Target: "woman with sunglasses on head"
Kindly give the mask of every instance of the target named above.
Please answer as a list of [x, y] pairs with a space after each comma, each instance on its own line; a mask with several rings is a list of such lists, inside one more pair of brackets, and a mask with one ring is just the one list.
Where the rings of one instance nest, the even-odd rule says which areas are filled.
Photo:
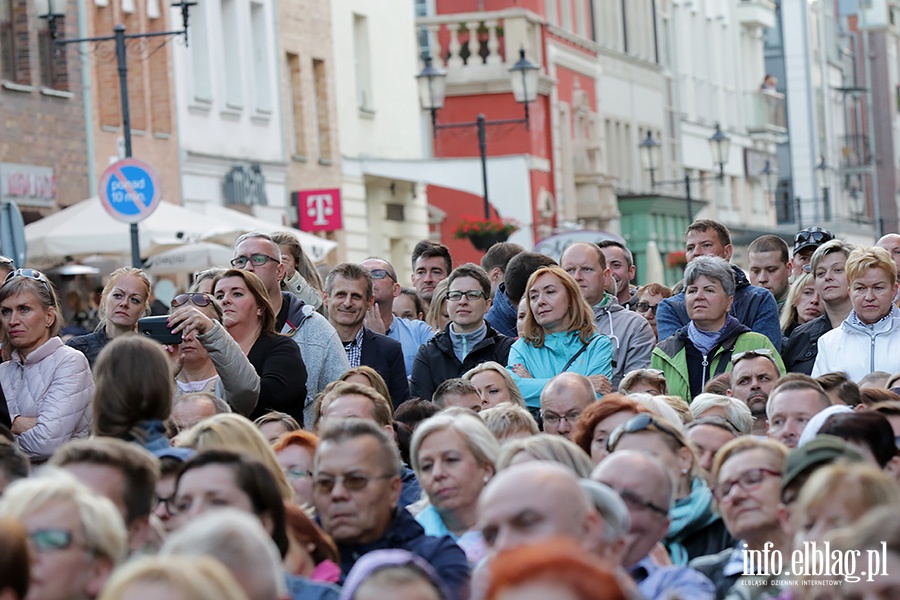
[[92, 368], [101, 350], [113, 339], [122, 335], [136, 331], [138, 319], [149, 313], [150, 306], [151, 284], [146, 274], [138, 268], [124, 267], [115, 271], [110, 275], [101, 295], [99, 310], [101, 319], [99, 328], [92, 333], [75, 337], [67, 341], [67, 345], [81, 351], [87, 358]]
[[508, 359], [508, 367], [529, 409], [538, 410], [540, 406], [540, 395], [544, 387], [554, 375], [569, 371], [587, 376], [598, 394], [609, 392], [612, 373], [613, 347], [609, 338], [595, 332], [593, 311], [583, 297], [577, 282], [559, 266], [544, 266], [534, 272], [528, 280], [525, 295], [528, 299], [528, 308], [523, 326], [524, 334], [511, 346]]
[[676, 395], [688, 402], [701, 393], [709, 380], [723, 373], [731, 371], [733, 355], [750, 350], [764, 350], [770, 352], [782, 376], [785, 371], [780, 355], [766, 336], [752, 331], [728, 313], [734, 300], [736, 285], [734, 272], [728, 262], [719, 257], [697, 256], [689, 263], [685, 271], [685, 306], [690, 322], [654, 348], [651, 359], [651, 367], [664, 372], [669, 394]]
[[649, 283], [639, 288], [636, 294], [638, 301], [633, 305], [633, 310], [643, 316], [650, 324], [653, 330], [654, 335], [658, 338], [658, 334], [656, 318], [656, 311], [657, 307], [661, 301], [674, 295], [670, 288], [658, 283]]
[[298, 347], [294, 340], [275, 332], [275, 315], [264, 284], [253, 272], [240, 269], [229, 269], [214, 280], [213, 294], [223, 310], [223, 325], [238, 344], [260, 377], [259, 397], [256, 406], [248, 416], [253, 420], [272, 410], [283, 412], [292, 416], [302, 425], [304, 418], [304, 408], [307, 391], [307, 371]]
[[682, 566], [694, 558], [714, 554], [733, 546], [734, 542], [716, 511], [712, 493], [704, 479], [697, 474], [697, 463], [693, 449], [678, 425], [648, 413], [641, 413], [636, 415], [614, 429], [607, 439], [607, 450], [611, 453], [622, 450], [634, 450], [649, 453], [656, 457], [668, 468], [676, 484], [673, 503], [669, 511], [670, 524], [668, 532], [663, 541], [674, 565]]
[[228, 402], [234, 411], [248, 417], [256, 407], [260, 389], [260, 377], [239, 345], [222, 324], [224, 313], [209, 293], [185, 293], [177, 296], [171, 301], [172, 311], [167, 324], [174, 332], [182, 334], [183, 343], [167, 348], [173, 355], [176, 378], [176, 398], [184, 394], [202, 391], [212, 393]]
[[11, 429], [19, 446], [33, 462], [43, 462], [61, 445], [71, 438], [89, 436], [92, 413], [91, 401], [94, 391], [94, 385], [87, 359], [83, 354], [63, 344], [58, 335], [62, 318], [56, 290], [44, 274], [32, 269], [18, 269], [7, 276], [0, 290], [0, 320], [2, 324], [3, 356], [8, 359], [0, 365], [0, 383], [11, 419]]

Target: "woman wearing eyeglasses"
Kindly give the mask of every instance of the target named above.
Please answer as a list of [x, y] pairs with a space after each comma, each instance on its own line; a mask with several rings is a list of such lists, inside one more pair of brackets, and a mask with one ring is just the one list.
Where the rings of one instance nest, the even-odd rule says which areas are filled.
[[138, 268], [123, 267], [113, 272], [109, 277], [101, 295], [100, 308], [100, 326], [92, 333], [74, 337], [67, 341], [67, 345], [80, 351], [86, 356], [92, 368], [101, 350], [112, 340], [120, 336], [136, 331], [138, 319], [149, 313], [151, 285], [148, 276]]
[[690, 261], [685, 271], [685, 304], [690, 323], [668, 338], [660, 342], [652, 353], [651, 366], [664, 372], [669, 394], [679, 396], [688, 402], [701, 393], [707, 382], [716, 376], [731, 370], [733, 355], [746, 351], [763, 349], [771, 353], [782, 375], [785, 371], [779, 354], [766, 336], [752, 331], [729, 314], [736, 288], [734, 273], [727, 261], [719, 257], [699, 256]]
[[632, 450], [646, 452], [655, 456], [664, 464], [672, 474], [676, 483], [674, 496], [675, 500], [669, 511], [670, 527], [663, 541], [674, 564], [680, 566], [697, 557], [716, 553], [733, 546], [734, 542], [716, 511], [712, 494], [704, 479], [696, 473], [696, 460], [691, 446], [679, 426], [648, 413], [640, 413], [619, 426], [608, 436], [607, 451]]
[[221, 308], [208, 293], [187, 293], [176, 296], [171, 303], [172, 311], [167, 324], [173, 332], [182, 334], [183, 342], [170, 348], [175, 361], [176, 388], [175, 397], [194, 392], [209, 392], [226, 401], [236, 412], [248, 417], [256, 407], [260, 389], [260, 377], [238, 344], [221, 323], [224, 315]]
[[650, 324], [654, 332], [654, 336], [658, 338], [658, 334], [656, 318], [656, 310], [659, 304], [663, 300], [672, 296], [673, 292], [670, 288], [658, 283], [650, 283], [639, 288], [636, 295], [639, 300], [633, 305], [633, 310], [643, 316]]
[[526, 297], [530, 300], [523, 327], [525, 335], [517, 340], [510, 349], [508, 367], [529, 408], [536, 410], [540, 408], [540, 395], [544, 387], [554, 375], [569, 371], [587, 376], [598, 394], [610, 391], [609, 379], [612, 375], [613, 346], [608, 337], [598, 334], [595, 329], [592, 310], [583, 297], [577, 282], [564, 270], [556, 266], [539, 267], [532, 275], [526, 286]]
[[11, 429], [19, 446], [33, 462], [43, 462], [62, 444], [75, 437], [86, 437], [90, 431], [94, 385], [87, 359], [83, 354], [65, 345], [58, 336], [62, 315], [54, 285], [41, 273], [31, 269], [19, 269], [9, 274], [0, 289], [0, 320], [2, 324], [3, 355], [9, 359], [0, 364], [0, 381], [11, 419]]
[[223, 309], [223, 325], [238, 344], [260, 377], [259, 397], [255, 407], [249, 415], [252, 420], [272, 410], [288, 413], [303, 425], [307, 372], [297, 344], [291, 338], [275, 333], [275, 315], [262, 281], [252, 272], [239, 269], [229, 269], [215, 280], [213, 286], [214, 297]]

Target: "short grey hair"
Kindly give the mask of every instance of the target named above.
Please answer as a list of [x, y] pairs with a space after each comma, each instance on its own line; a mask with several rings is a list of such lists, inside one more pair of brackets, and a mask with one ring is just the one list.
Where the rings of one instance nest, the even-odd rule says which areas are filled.
[[725, 412], [725, 418], [743, 435], [749, 435], [752, 429], [753, 421], [752, 413], [746, 403], [742, 400], [732, 397], [708, 393], [702, 393], [694, 398], [690, 405], [690, 409], [695, 419], [702, 418], [705, 412], [713, 408], [722, 408]]
[[723, 288], [727, 296], [734, 296], [736, 286], [734, 273], [729, 262], [719, 257], [701, 256], [693, 259], [687, 266], [684, 273], [684, 283], [685, 287], [693, 285], [700, 276], [704, 276], [708, 279], [719, 282]]
[[621, 496], [606, 484], [586, 478], [580, 478], [579, 485], [590, 503], [600, 515], [607, 527], [604, 541], [611, 543], [624, 537], [629, 531], [631, 524], [628, 509]]
[[209, 401], [213, 406], [216, 414], [222, 414], [234, 412], [229, 404], [214, 394], [209, 392], [204, 392], [193, 392], [181, 395], [174, 400], [172, 408], [173, 413], [176, 407], [189, 402], [205, 400]]
[[319, 433], [319, 442], [316, 452], [314, 463], [318, 464], [318, 458], [327, 443], [336, 444], [366, 436], [371, 436], [376, 440], [381, 450], [383, 466], [388, 474], [400, 476], [402, 464], [400, 453], [395, 441], [388, 436], [385, 430], [373, 421], [359, 418], [345, 418], [326, 420], [323, 428]]
[[838, 239], [833, 239], [819, 246], [813, 253], [810, 259], [810, 273], [815, 277], [815, 271], [821, 261], [828, 255], [837, 252], [842, 253], [846, 259], [857, 247], [856, 245], [844, 240]]
[[579, 478], [588, 477], [593, 467], [590, 457], [575, 443], [561, 436], [543, 433], [524, 438], [511, 440], [504, 444], [497, 462], [498, 471], [510, 467], [513, 459], [518, 453], [522, 452], [538, 461], [554, 462], [566, 467]]
[[429, 435], [445, 430], [450, 430], [456, 433], [461, 437], [477, 463], [481, 466], [489, 466], [496, 471], [496, 463], [500, 453], [500, 445], [494, 436], [481, 419], [474, 414], [452, 414], [440, 413], [420, 423], [414, 432], [410, 447], [410, 453], [411, 465], [417, 476], [421, 477], [419, 460], [418, 455], [422, 444]]
[[254, 584], [255, 590], [245, 590], [251, 600], [276, 600], [288, 594], [280, 554], [272, 539], [255, 516], [233, 508], [222, 508], [207, 513], [191, 520], [186, 526], [170, 535], [159, 552], [159, 556], [186, 556], [205, 555], [216, 559], [226, 566], [239, 582]]
[[273, 245], [276, 252], [275, 258], [281, 259], [281, 253], [280, 246], [276, 243], [271, 235], [257, 231], [252, 231], [239, 236], [236, 240], [233, 247], [235, 251], [240, 244], [249, 239], [258, 238], [267, 241]]

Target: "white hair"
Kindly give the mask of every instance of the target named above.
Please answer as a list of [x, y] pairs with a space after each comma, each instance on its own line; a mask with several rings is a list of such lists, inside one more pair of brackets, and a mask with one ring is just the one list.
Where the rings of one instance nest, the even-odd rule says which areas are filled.
[[633, 393], [626, 397], [645, 407], [653, 414], [664, 419], [678, 429], [683, 431], [683, 420], [673, 408], [660, 397], [656, 397], [643, 393]]
[[706, 411], [715, 408], [722, 408], [725, 412], [725, 418], [743, 435], [749, 435], [753, 426], [753, 416], [747, 404], [742, 400], [732, 397], [709, 393], [702, 393], [695, 397], [690, 405], [690, 409], [695, 419], [701, 418]]
[[206, 555], [216, 559], [227, 567], [247, 593], [248, 600], [277, 600], [287, 594], [285, 579], [279, 552], [270, 536], [263, 528], [257, 517], [236, 509], [222, 508], [202, 515], [170, 535], [159, 552], [159, 556]]

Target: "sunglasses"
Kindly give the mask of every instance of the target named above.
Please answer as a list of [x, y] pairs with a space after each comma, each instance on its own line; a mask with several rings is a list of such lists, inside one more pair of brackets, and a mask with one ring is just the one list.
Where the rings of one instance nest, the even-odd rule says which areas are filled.
[[647, 302], [642, 301], [638, 302], [634, 305], [635, 311], [640, 312], [647, 312], [648, 310], [655, 314], [658, 308], [658, 304], [652, 305]]
[[53, 292], [49, 281], [43, 273], [34, 269], [26, 268], [21, 268], [10, 272], [4, 280], [4, 285], [10, 281], [19, 277], [22, 277], [40, 282], [52, 296]]
[[753, 358], [764, 357], [775, 363], [774, 355], [771, 349], [765, 348], [760, 348], [762, 349], [748, 350], [734, 354], [732, 358], [732, 368], [741, 360], [749, 358]]
[[799, 232], [795, 237], [795, 245], [809, 243], [821, 244], [834, 238], [825, 232], [815, 231], [812, 232]]
[[0, 255], [0, 265], [3, 265], [14, 266], [14, 260], [6, 256]]
[[373, 279], [377, 280], [381, 280], [387, 277], [394, 281], [396, 284], [396, 279], [388, 270], [384, 269], [372, 269], [370, 272]]
[[390, 479], [396, 476], [389, 474], [374, 476], [369, 476], [357, 474], [335, 477], [320, 477], [314, 480], [313, 485], [313, 492], [321, 495], [330, 494], [339, 483], [343, 485], [344, 489], [350, 492], [357, 492], [366, 488], [372, 481], [382, 479]]
[[29, 538], [37, 551], [41, 552], [45, 551], [66, 550], [74, 545], [74, 537], [71, 531], [63, 529], [51, 528], [46, 529], [40, 529], [29, 533]]
[[648, 413], [642, 413], [633, 417], [623, 424], [616, 427], [610, 435], [607, 441], [607, 451], [612, 453], [623, 435], [637, 433], [644, 431], [655, 431], [667, 435], [676, 441], [679, 446], [684, 446], [681, 440], [669, 426], [663, 424], [655, 419]]
[[707, 425], [717, 427], [728, 432], [738, 438], [741, 434], [736, 426], [732, 422], [725, 418], [720, 416], [708, 416], [695, 419], [690, 423], [685, 426], [688, 431], [703, 425]]
[[185, 293], [175, 296], [171, 302], [171, 306], [173, 309], [186, 304], [189, 302], [198, 307], [205, 307], [210, 305], [213, 301], [210, 295], [203, 293]]
[[241, 269], [245, 268], [248, 263], [256, 267], [260, 267], [271, 261], [279, 264], [281, 261], [271, 256], [264, 254], [254, 254], [248, 257], [243, 255], [230, 261], [231, 265], [236, 268]]
[[485, 296], [484, 292], [481, 290], [470, 290], [465, 292], [457, 291], [448, 292], [447, 296], [447, 300], [451, 302], [459, 302], [464, 295], [469, 301], [475, 301]]

